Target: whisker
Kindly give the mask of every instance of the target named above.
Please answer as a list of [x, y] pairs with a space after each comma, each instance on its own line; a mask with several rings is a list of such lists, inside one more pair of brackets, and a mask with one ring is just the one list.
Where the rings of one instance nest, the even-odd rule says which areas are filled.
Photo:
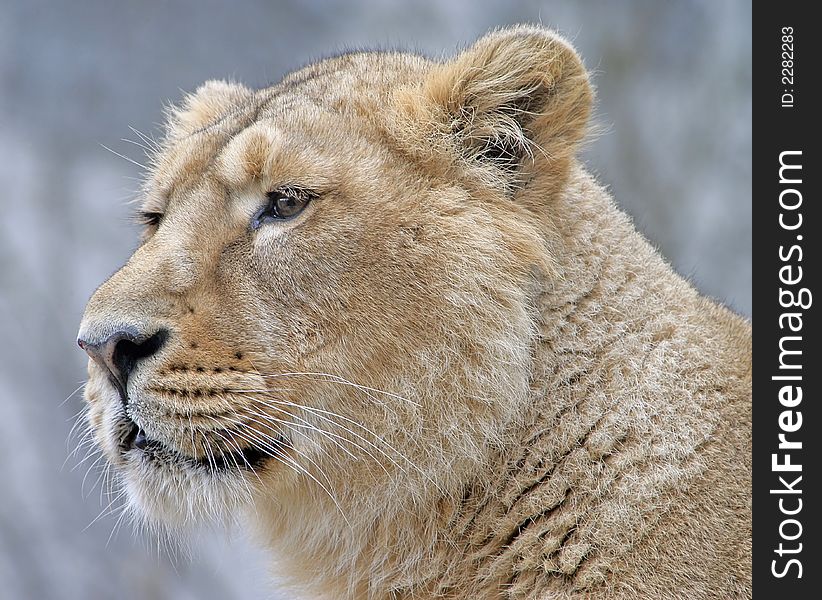
[[113, 505], [118, 501], [127, 493], [124, 488], [121, 492], [107, 504], [101, 511], [82, 531], [83, 532], [87, 531], [91, 527], [100, 519], [103, 517], [113, 513], [113, 510], [110, 510]]
[[[279, 451], [276, 438], [272, 438], [264, 433], [248, 427], [246, 424], [239, 421], [233, 420], [235, 424], [246, 428], [235, 433], [256, 447], [255, 441], [253, 441], [246, 436], [253, 437], [257, 444], [261, 443], [264, 447], [263, 450], [271, 449]], [[310, 463], [325, 479], [330, 486], [331, 484], [330, 478], [327, 475], [317, 463], [307, 455], [292, 445], [291, 450], [298, 454]], [[273, 427], [254, 420], [260, 425], [276, 431]], [[296, 433], [300, 434], [309, 439], [306, 435], [301, 432], [291, 429]], [[288, 427], [288, 423], [281, 421], [284, 426]]]
[[97, 446], [91, 445], [85, 456], [76, 464], [70, 469], [70, 472], [74, 472], [79, 468], [87, 461], [94, 456], [97, 451]]
[[112, 493], [112, 484], [110, 476], [111, 472], [111, 463], [107, 461], [105, 466], [103, 470], [103, 480], [100, 486], [100, 496], [99, 500], [101, 507], [104, 501], [103, 496], [105, 491], [107, 497], [111, 497]]
[[330, 381], [350, 386], [365, 392], [370, 392], [382, 394], [388, 397], [404, 401], [416, 407], [420, 407], [420, 404], [410, 399], [391, 392], [358, 384], [350, 381], [338, 375], [321, 372], [286, 372], [270, 375], [264, 375], [258, 372], [259, 376], [266, 379], [271, 378], [276, 378], [292, 376], [310, 376], [326, 378]]
[[196, 462], [198, 460], [197, 455], [197, 446], [195, 442], [195, 429], [193, 424], [192, 415], [189, 413], [188, 417], [190, 433], [191, 433], [191, 442], [193, 457]]
[[297, 463], [295, 460], [284, 453], [279, 453], [279, 457], [287, 464], [312, 480], [323, 490], [336, 507], [347, 524], [351, 529], [351, 524], [345, 513], [336, 498], [327, 487], [306, 469]]
[[206, 436], [204, 432], [200, 432], [203, 440], [203, 447], [209, 466], [212, 477], [216, 477], [217, 471], [216, 460], [211, 449]]
[[[370, 429], [354, 420], [334, 412], [323, 409], [303, 405], [286, 400], [270, 397], [273, 391], [266, 389], [248, 389], [246, 390], [231, 390], [232, 392], [246, 394], [252, 393], [269, 395], [268, 399], [262, 399], [256, 396], [248, 396], [264, 406], [278, 410], [275, 404], [292, 406], [306, 411], [321, 419], [342, 429], [378, 452], [404, 473], [407, 473], [406, 469], [395, 460], [384, 450], [371, 441], [342, 424], [335, 421], [331, 417], [336, 417], [361, 429], [371, 436], [400, 458], [415, 471], [421, 475], [439, 490], [442, 491], [438, 483], [427, 474], [405, 455]], [[349, 443], [354, 443], [350, 440], [343, 438]]]
[[120, 141], [132, 144], [142, 149], [144, 153], [147, 158], [151, 158], [151, 154], [153, 151], [151, 148], [140, 142], [126, 138], [121, 138]]
[[[353, 420], [333, 412], [306, 406], [300, 405], [296, 403], [274, 399], [264, 400], [250, 395], [251, 399], [271, 408], [278, 409], [271, 402], [290, 405], [300, 408], [307, 411], [317, 417], [342, 429], [374, 449], [386, 458], [395, 466], [404, 472], [404, 468], [392, 458], [389, 454], [372, 442], [349, 428], [333, 420], [325, 415], [327, 414], [338, 417], [359, 427], [371, 435], [411, 465], [415, 466], [408, 458], [369, 429]], [[327, 434], [338, 438], [353, 444], [353, 442], [344, 437], [326, 431]], [[252, 390], [253, 392], [262, 393], [272, 393], [268, 390]], [[367, 454], [376, 460], [370, 453]]]
[[161, 150], [160, 144], [152, 137], [140, 131], [132, 126], [128, 126], [130, 130], [138, 136], [142, 140], [151, 147], [153, 151], [157, 152], [157, 151]]
[[[253, 497], [252, 491], [245, 479], [242, 469], [237, 461], [235, 453], [233, 451], [228, 454], [235, 466], [238, 474], [240, 475], [240, 479], [246, 488], [248, 494], [247, 499], [250, 501]], [[219, 430], [213, 430], [214, 435], [215, 434], [225, 441], [229, 446], [233, 446], [245, 463], [247, 467], [251, 468], [251, 466], [245, 458], [239, 445], [233, 440], [224, 436]]]
[[115, 538], [116, 534], [124, 519], [124, 518], [128, 512], [128, 505], [125, 501], [119, 508], [120, 514], [116, 520], [109, 535], [104, 548], [108, 548], [112, 540]]
[[66, 440], [66, 444], [67, 448], [70, 443], [71, 439], [75, 434], [79, 427], [86, 426], [86, 430], [81, 435], [81, 440], [91, 429], [86, 418], [86, 411], [84, 410], [76, 415], [74, 424], [73, 424], [68, 433]]
[[88, 406], [83, 405], [75, 414], [65, 419], [65, 423], [73, 420], [77, 421], [81, 417], [88, 412]]
[[93, 448], [95, 444], [93, 437], [93, 431], [89, 428], [88, 428], [77, 443], [74, 449], [69, 452], [61, 465], [60, 469], [61, 473], [65, 468], [69, 461], [76, 457], [79, 451], [85, 448]]
[[[341, 439], [351, 444], [351, 441], [344, 438], [338, 435], [319, 428], [298, 416], [289, 413], [281, 408], [274, 406], [267, 406], [293, 418], [299, 419], [302, 423], [287, 422], [266, 414], [253, 411], [253, 413], [265, 419], [280, 423], [291, 428], [306, 429], [317, 432], [327, 438], [350, 457], [356, 461], [357, 457], [336, 440]], [[247, 395], [246, 397], [265, 406], [265, 404], [258, 399]], [[307, 440], [312, 441], [307, 435], [302, 434]]]
[[104, 455], [101, 452], [96, 459], [88, 468], [82, 480], [81, 485], [81, 493], [84, 499], [88, 498], [89, 493], [90, 494], [91, 490], [87, 493], [85, 493], [85, 486], [87, 478], [90, 473], [95, 467], [99, 466], [101, 461], [105, 459]]
[[[273, 457], [279, 459], [298, 473], [307, 477], [317, 484], [326, 494], [336, 506], [344, 520], [345, 520], [349, 527], [351, 526], [350, 522], [335, 496], [331, 492], [325, 485], [304, 467], [297, 462], [279, 447], [264, 443], [266, 447], [263, 449]], [[243, 432], [233, 432], [240, 437], [253, 444], [255, 443], [248, 439], [247, 435], [250, 435], [250, 429]]]
[[[95, 481], [92, 485], [87, 496], [84, 497], [87, 498], [91, 493], [97, 486], [97, 485], [101, 483], [105, 475], [110, 464], [108, 461], [105, 461], [101, 468], [97, 477]], [[102, 485], [101, 487], [101, 498], [102, 496]], [[82, 493], [82, 486], [81, 491]]]
[[57, 406], [61, 407], [65, 404], [76, 394], [85, 387], [86, 383], [87, 382], [83, 382]]
[[103, 144], [100, 144], [102, 147], [115, 155], [135, 165], [143, 170], [147, 170], [146, 166], [108, 147]]
[[[269, 398], [268, 401], [290, 406], [313, 413], [339, 418], [361, 429], [387, 445], [380, 437], [374, 432], [357, 421], [335, 412], [315, 407], [312, 407], [279, 398]], [[273, 390], [267, 389], [233, 389], [229, 391], [237, 393], [254, 393], [271, 395]], [[256, 397], [248, 396], [252, 399], [259, 402], [266, 402]], [[400, 454], [401, 453], [389, 445], [390, 449]], [[342, 426], [338, 423], [331, 421], [334, 425]], [[281, 391], [279, 387], [275, 391]]]

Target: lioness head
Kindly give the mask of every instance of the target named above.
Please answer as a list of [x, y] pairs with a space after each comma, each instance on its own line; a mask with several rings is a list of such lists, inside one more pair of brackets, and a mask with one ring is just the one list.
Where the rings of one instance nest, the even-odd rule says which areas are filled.
[[562, 194], [587, 122], [592, 97], [587, 75], [577, 55], [560, 37], [540, 28], [518, 27], [492, 33], [448, 62], [440, 63], [405, 53], [357, 53], [326, 60], [291, 74], [278, 84], [256, 92], [234, 83], [208, 82], [170, 113], [167, 132], [144, 187], [141, 214], [146, 226], [142, 242], [128, 262], [94, 292], [79, 331], [79, 344], [91, 357], [85, 396], [96, 441], [121, 475], [132, 507], [147, 518], [174, 525], [204, 516], [233, 517], [240, 508], [274, 501], [286, 515], [322, 503], [350, 518], [363, 498], [394, 497], [393, 507], [429, 499], [433, 490], [453, 490], [500, 441], [529, 398], [532, 346], [537, 335], [536, 294], [555, 273], [549, 222], [563, 219], [551, 210], [552, 200]]

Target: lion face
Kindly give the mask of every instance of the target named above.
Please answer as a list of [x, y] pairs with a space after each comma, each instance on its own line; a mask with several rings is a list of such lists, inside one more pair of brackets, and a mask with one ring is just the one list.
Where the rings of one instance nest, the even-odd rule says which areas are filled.
[[[576, 55], [560, 40], [544, 31], [521, 28], [490, 35], [453, 61], [440, 66], [409, 54], [356, 54], [328, 60], [291, 75], [274, 87], [254, 92], [236, 84], [207, 83], [171, 115], [166, 139], [155, 157], [143, 194], [144, 239], [129, 261], [97, 290], [87, 305], [78, 340], [91, 357], [85, 396], [96, 441], [122, 476], [132, 504], [142, 515], [174, 525], [205, 516], [232, 517], [241, 506], [284, 493], [343, 500], [390, 480], [420, 481], [407, 489], [446, 486], [493, 444], [526, 400], [535, 317], [532, 295], [535, 280], [550, 273], [550, 252], [533, 201], [516, 196], [536, 170], [548, 168], [539, 190], [550, 195], [559, 189], [587, 113], [590, 93]], [[559, 110], [571, 126], [560, 128], [551, 117]]]

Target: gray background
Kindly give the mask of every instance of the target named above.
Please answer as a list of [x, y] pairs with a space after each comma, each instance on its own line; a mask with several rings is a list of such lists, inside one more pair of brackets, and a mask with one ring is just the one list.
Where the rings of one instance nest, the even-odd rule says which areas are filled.
[[97, 285], [126, 259], [139, 239], [130, 218], [138, 168], [101, 148], [101, 143], [140, 162], [140, 149], [120, 139], [137, 139], [127, 126], [157, 134], [163, 105], [209, 78], [234, 78], [256, 87], [278, 80], [285, 72], [340, 49], [370, 47], [406, 48], [441, 57], [493, 27], [523, 21], [552, 25], [573, 39], [594, 74], [598, 92], [597, 122], [603, 132], [586, 149], [584, 158], [654, 244], [702, 290], [751, 315], [751, 10], [748, 2], [714, 1], [557, 2], [379, 1], [214, 2], [209, 0], [120, 2], [103, 1], [52, 2], [3, 0], [0, 7], [0, 381], [0, 598], [276, 598], [276, 584], [268, 584], [261, 552], [239, 534], [206, 534], [193, 560], [171, 560], [148, 536], [136, 536], [127, 525], [107, 543], [117, 518], [106, 515], [84, 530], [101, 510], [97, 471], [92, 469], [81, 494], [87, 464], [61, 466], [67, 454], [66, 438], [81, 401], [78, 393], [61, 403], [84, 380], [85, 359], [73, 343], [84, 303]]

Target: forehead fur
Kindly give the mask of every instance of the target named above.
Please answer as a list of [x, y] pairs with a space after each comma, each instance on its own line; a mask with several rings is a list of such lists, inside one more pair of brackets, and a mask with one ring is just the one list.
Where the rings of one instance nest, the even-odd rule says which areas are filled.
[[420, 56], [398, 53], [367, 52], [344, 55], [325, 60], [289, 74], [278, 84], [256, 91], [229, 82], [209, 81], [186, 98], [180, 107], [169, 110], [166, 134], [161, 150], [152, 160], [152, 169], [145, 187], [143, 211], [162, 214], [173, 191], [210, 169], [226, 185], [240, 187], [279, 170], [296, 173], [303, 169], [321, 179], [311, 186], [323, 186], [323, 177], [333, 177], [334, 165], [328, 156], [365, 158], [360, 137], [375, 129], [382, 129], [380, 123], [395, 89], [413, 80], [420, 80], [431, 64]]
[[228, 188], [243, 189], [255, 182], [269, 188], [279, 185], [290, 185], [322, 191], [337, 177], [339, 169], [329, 155], [321, 151], [321, 144], [313, 144], [307, 139], [296, 142], [294, 132], [286, 132], [272, 120], [268, 119], [249, 127], [228, 142], [215, 161], [215, 174]]
[[253, 96], [253, 92], [244, 86], [235, 83], [213, 80], [205, 83], [194, 92], [186, 97], [180, 107], [171, 107], [167, 112], [167, 137], [174, 139], [181, 139], [194, 133], [199, 129], [217, 121], [234, 108], [238, 107], [245, 103]]

